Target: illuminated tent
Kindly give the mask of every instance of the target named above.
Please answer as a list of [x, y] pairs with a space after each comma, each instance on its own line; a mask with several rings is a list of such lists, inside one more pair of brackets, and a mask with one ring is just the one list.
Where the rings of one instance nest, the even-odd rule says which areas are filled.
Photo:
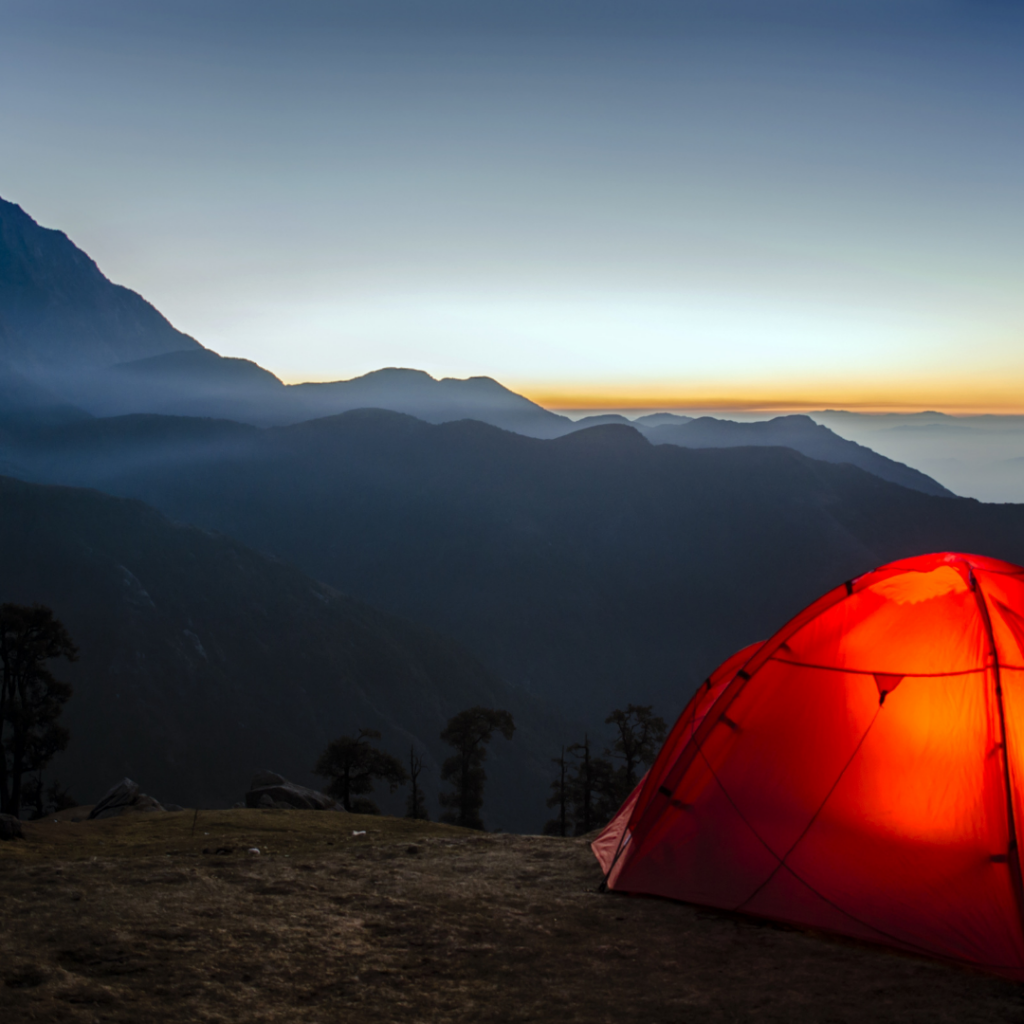
[[962, 961], [1024, 980], [1024, 895], [1017, 841], [1024, 815], [1024, 568], [978, 556], [946, 553], [906, 559], [865, 574], [824, 595], [768, 640], [735, 654], [706, 681], [681, 715], [650, 771], [593, 846], [612, 890], [653, 894], [828, 930], [865, 940]]

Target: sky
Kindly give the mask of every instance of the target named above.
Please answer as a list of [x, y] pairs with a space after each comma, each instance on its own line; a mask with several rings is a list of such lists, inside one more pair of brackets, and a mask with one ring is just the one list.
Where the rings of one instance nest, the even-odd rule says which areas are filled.
[[250, 357], [288, 381], [345, 379], [383, 366], [412, 366], [440, 376], [486, 375], [555, 408], [844, 408], [1024, 411], [1024, 3], [922, 0], [514, 0], [0, 0], [0, 193], [47, 226], [63, 229], [113, 279], [144, 294], [178, 327], [223, 354]]

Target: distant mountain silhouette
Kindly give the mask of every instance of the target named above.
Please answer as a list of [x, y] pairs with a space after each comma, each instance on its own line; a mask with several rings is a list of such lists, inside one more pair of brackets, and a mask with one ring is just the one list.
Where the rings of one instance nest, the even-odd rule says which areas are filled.
[[151, 305], [133, 291], [111, 283], [88, 256], [78, 248], [60, 231], [42, 228], [18, 206], [0, 199], [0, 358], [13, 369], [29, 375], [64, 368], [106, 367], [118, 362], [200, 347], [197, 341], [177, 330]]
[[448, 422], [463, 419], [473, 419], [528, 436], [550, 438], [572, 431], [576, 427], [568, 418], [548, 411], [487, 377], [475, 377], [464, 380], [448, 378], [437, 380], [422, 371], [387, 367], [352, 380], [320, 384], [308, 383], [291, 386], [288, 391], [296, 396], [305, 412], [303, 419], [313, 419], [362, 408], [377, 408], [406, 413], [430, 423]]
[[648, 414], [638, 417], [634, 420], [632, 425], [643, 430], [649, 428], [671, 424], [683, 424], [691, 421], [694, 417], [684, 415], [668, 413], [655, 413], [653, 414]]
[[42, 487], [0, 477], [0, 600], [50, 604], [82, 650], [79, 663], [59, 669], [76, 687], [64, 715], [73, 740], [55, 770], [80, 801], [94, 800], [116, 780], [128, 774], [164, 800], [199, 806], [229, 806], [241, 798], [255, 770], [269, 766], [300, 782], [317, 783], [309, 769], [330, 738], [362, 727], [379, 728], [390, 751], [403, 758], [412, 742], [426, 754], [425, 782], [435, 815], [440, 761], [448, 754], [437, 736], [450, 715], [479, 703], [513, 710], [518, 727], [514, 743], [494, 743], [484, 815], [490, 827], [536, 831], [543, 819], [551, 753], [563, 739], [557, 716], [524, 693], [513, 691], [453, 643], [346, 597], [285, 564], [250, 551], [237, 542], [190, 527], [176, 526], [145, 505], [78, 489]]
[[703, 417], [686, 422], [655, 425], [644, 430], [645, 435], [655, 444], [670, 443], [692, 448], [715, 448], [749, 446], [780, 446], [792, 448], [811, 458], [833, 463], [846, 463], [857, 466], [881, 478], [927, 494], [952, 496], [952, 492], [925, 474], [883, 456], [868, 448], [839, 436], [805, 415], [787, 415], [764, 421], [746, 423]]
[[574, 424], [577, 429], [586, 429], [593, 426], [616, 424], [630, 426], [636, 426], [636, 423], [625, 416], [620, 414], [608, 413], [610, 414], [600, 414], [590, 415], [577, 419]]
[[[1024, 562], [1024, 506], [984, 506], [971, 500], [929, 495], [886, 482], [853, 466], [812, 460], [788, 448], [752, 447], [697, 449], [651, 444], [632, 426], [597, 426], [550, 441], [531, 439], [471, 421], [433, 425], [399, 414], [365, 410], [265, 431], [225, 423], [134, 417], [49, 429], [0, 452], [0, 458], [34, 469], [42, 478], [88, 484], [148, 501], [175, 519], [226, 533], [354, 596], [459, 640], [503, 680], [552, 700], [597, 728], [610, 709], [627, 701], [656, 704], [662, 713], [673, 716], [708, 672], [732, 651], [771, 632], [822, 591], [854, 575], [898, 557], [950, 547]], [[146, 457], [162, 436], [163, 455]]]
[[869, 447], [889, 457], [915, 466], [933, 476], [958, 493], [991, 502], [1024, 502], [1024, 476], [1020, 472], [1021, 460], [1024, 456], [1024, 415], [948, 415], [936, 412], [873, 414], [826, 410], [812, 413], [812, 417], [844, 437]]
[[92, 414], [106, 416], [140, 412], [227, 418], [257, 424], [287, 424], [370, 406], [404, 411], [433, 423], [470, 417], [530, 435], [549, 437], [574, 429], [569, 419], [550, 412], [485, 377], [435, 380], [423, 371], [392, 368], [345, 381], [287, 386], [271, 373], [248, 360], [222, 357], [173, 327], [151, 304], [134, 292], [109, 281], [93, 261], [62, 232], [41, 227], [17, 205], [0, 199], [0, 398], [15, 388], [37, 388], [35, 408], [78, 406]]
[[[260, 426], [292, 424], [363, 408], [377, 408], [405, 413], [434, 424], [470, 418], [530, 437], [555, 438], [592, 425], [630, 422], [618, 414], [587, 417], [577, 422], [547, 410], [487, 377], [436, 380], [418, 369], [387, 368], [345, 381], [288, 385], [250, 360], [222, 357], [176, 329], [140, 295], [108, 281], [93, 261], [61, 232], [41, 227], [18, 206], [0, 199], [0, 410], [37, 422], [59, 422], [89, 414], [104, 416], [145, 413], [229, 419]], [[700, 447], [780, 443], [825, 461], [848, 461], [886, 479], [930, 493], [949, 493], [930, 478], [829, 433], [805, 417], [782, 417], [767, 424], [739, 424], [660, 413], [640, 417], [632, 424], [656, 442]]]

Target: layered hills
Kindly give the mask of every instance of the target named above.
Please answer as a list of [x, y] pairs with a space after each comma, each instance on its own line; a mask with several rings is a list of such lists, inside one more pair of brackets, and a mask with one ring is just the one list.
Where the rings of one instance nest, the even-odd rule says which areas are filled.
[[127, 773], [157, 796], [181, 803], [232, 803], [258, 768], [271, 768], [307, 784], [312, 760], [332, 735], [362, 726], [381, 729], [392, 753], [423, 747], [436, 784], [440, 728], [450, 714], [476, 703], [509, 707], [521, 727], [513, 743], [493, 750], [490, 826], [536, 829], [542, 819], [551, 757], [588, 727], [600, 748], [607, 712], [626, 703], [650, 703], [671, 719], [710, 670], [737, 648], [768, 635], [823, 590], [890, 559], [947, 547], [1024, 561], [1024, 508], [959, 500], [930, 478], [798, 416], [749, 425], [668, 415], [568, 420], [485, 378], [439, 381], [420, 371], [391, 368], [348, 381], [290, 386], [249, 360], [223, 358], [177, 330], [139, 295], [111, 283], [62, 233], [41, 228], [16, 206], [0, 201], [0, 472], [14, 478], [0, 481], [0, 598], [50, 603], [84, 649], [67, 715], [75, 740], [59, 771], [91, 797]]
[[16, 204], [0, 199], [0, 397], [7, 397], [0, 416], [25, 408], [37, 414], [41, 406], [75, 406], [85, 413], [104, 416], [140, 412], [220, 417], [260, 424], [290, 423], [367, 406], [395, 407], [433, 422], [473, 417], [536, 436], [555, 436], [573, 427], [571, 421], [548, 411], [485, 377], [437, 380], [418, 370], [388, 369], [348, 381], [287, 385], [251, 360], [223, 357], [172, 326], [158, 310], [137, 293], [108, 281], [92, 259], [62, 232], [40, 226]]
[[785, 415], [761, 422], [738, 422], [710, 417], [701, 417], [683, 422], [656, 423], [641, 429], [654, 444], [674, 444], [694, 448], [716, 448], [758, 446], [789, 447], [811, 458], [833, 463], [845, 463], [859, 467], [885, 480], [929, 494], [951, 496], [952, 492], [919, 470], [881, 455], [867, 447], [839, 436], [807, 415]]
[[[270, 767], [306, 784], [318, 784], [310, 769], [328, 740], [361, 727], [381, 729], [384, 746], [403, 759], [413, 743], [425, 756], [424, 783], [431, 813], [437, 814], [438, 765], [448, 752], [437, 737], [450, 715], [475, 704], [509, 708], [519, 725], [513, 743], [493, 742], [484, 817], [490, 827], [535, 831], [543, 819], [550, 756], [562, 738], [557, 716], [522, 691], [513, 691], [459, 646], [428, 631], [351, 599], [284, 563], [253, 552], [233, 539], [173, 523], [143, 504], [80, 489], [44, 487], [0, 477], [0, 593], [5, 601], [50, 604], [80, 647], [80, 661], [56, 667], [75, 687], [63, 716], [73, 740], [53, 769], [79, 800], [93, 802], [116, 780], [128, 774], [161, 799], [191, 806], [229, 806], [241, 798], [256, 770]], [[401, 814], [404, 794], [389, 800], [385, 789], [381, 803]]]
[[602, 425], [551, 440], [532, 439], [472, 421], [432, 425], [402, 414], [364, 410], [281, 428], [261, 429], [223, 422], [142, 417], [113, 418], [60, 434], [68, 443], [20, 450], [21, 472], [143, 499], [175, 519], [216, 530], [285, 561], [350, 595], [456, 639], [505, 682], [553, 701], [596, 728], [610, 709], [629, 701], [654, 704], [671, 718], [714, 666], [739, 647], [770, 634], [821, 592], [884, 561], [947, 547], [1024, 561], [1024, 509], [920, 493], [847, 465], [827, 464], [782, 447], [689, 448], [650, 444], [634, 427]]
[[[589, 417], [577, 422], [545, 409], [487, 377], [436, 380], [422, 371], [390, 367], [349, 380], [288, 385], [249, 359], [225, 358], [176, 329], [143, 297], [106, 279], [94, 262], [61, 232], [41, 227], [17, 205], [0, 200], [0, 422], [67, 423], [87, 417], [148, 413], [220, 418], [262, 426], [290, 424], [362, 408], [381, 408], [405, 413], [434, 424], [470, 418], [535, 438], [554, 438], [594, 425], [628, 421], [622, 416]], [[692, 447], [783, 444], [814, 458], [854, 464], [894, 482], [930, 493], [949, 493], [926, 475], [841, 438], [806, 417], [782, 417], [767, 423], [744, 424], [659, 414], [638, 418], [633, 425], [653, 441]]]

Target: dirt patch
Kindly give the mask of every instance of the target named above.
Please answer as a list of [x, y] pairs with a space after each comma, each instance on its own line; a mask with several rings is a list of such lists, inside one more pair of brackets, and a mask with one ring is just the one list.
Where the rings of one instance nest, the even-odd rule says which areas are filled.
[[0, 844], [0, 1018], [6, 1021], [285, 1022], [602, 1022], [849, 1021], [991, 1022], [1024, 1020], [1024, 989], [1003, 980], [907, 956], [670, 902], [597, 893], [600, 871], [583, 840], [485, 835], [440, 825], [317, 812], [238, 810], [138, 816], [96, 822], [48, 821], [26, 825], [26, 841]]

